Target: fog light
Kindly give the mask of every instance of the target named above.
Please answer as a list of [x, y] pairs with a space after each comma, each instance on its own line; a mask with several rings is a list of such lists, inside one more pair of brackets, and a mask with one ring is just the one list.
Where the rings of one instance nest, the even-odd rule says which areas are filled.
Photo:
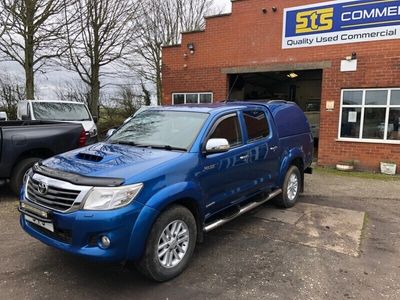
[[100, 241], [100, 246], [105, 249], [108, 248], [109, 248], [109, 247], [111, 243], [110, 239], [106, 236], [101, 236]]

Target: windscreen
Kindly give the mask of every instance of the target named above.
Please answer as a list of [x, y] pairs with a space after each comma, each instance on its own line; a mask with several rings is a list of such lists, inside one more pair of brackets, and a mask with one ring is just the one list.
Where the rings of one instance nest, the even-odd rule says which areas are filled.
[[109, 143], [129, 144], [134, 146], [155, 147], [169, 149], [187, 150], [194, 141], [208, 116], [208, 114], [204, 113], [183, 112], [148, 110], [137, 115], [132, 119], [121, 127], [117, 132], [108, 139]]
[[35, 119], [40, 120], [49, 121], [53, 120], [58, 121], [91, 121], [91, 118], [87, 109], [84, 105], [77, 103], [61, 103], [53, 102], [55, 103], [47, 102], [32, 102], [33, 112]]

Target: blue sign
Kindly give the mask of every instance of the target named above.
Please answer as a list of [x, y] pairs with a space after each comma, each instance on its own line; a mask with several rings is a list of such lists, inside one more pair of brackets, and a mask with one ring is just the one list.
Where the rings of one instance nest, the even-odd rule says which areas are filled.
[[384, 0], [350, 1], [334, 1], [285, 9], [284, 13], [283, 48], [294, 48], [360, 42], [379, 40], [396, 39], [400, 39], [400, 1], [396, 0]]

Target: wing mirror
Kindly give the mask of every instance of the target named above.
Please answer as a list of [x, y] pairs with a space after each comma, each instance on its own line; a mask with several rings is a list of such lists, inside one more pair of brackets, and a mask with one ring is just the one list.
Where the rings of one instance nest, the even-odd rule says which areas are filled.
[[118, 129], [113, 128], [111, 129], [110, 129], [107, 131], [106, 138], [108, 138], [114, 134], [117, 130]]
[[230, 150], [230, 146], [228, 141], [227, 139], [219, 138], [214, 138], [209, 140], [208, 139], [206, 146], [206, 153], [209, 154], [226, 152]]

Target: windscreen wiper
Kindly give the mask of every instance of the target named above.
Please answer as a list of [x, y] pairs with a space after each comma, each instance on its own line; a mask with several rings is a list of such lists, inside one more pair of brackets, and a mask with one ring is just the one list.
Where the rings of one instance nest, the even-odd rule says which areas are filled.
[[134, 142], [126, 141], [115, 141], [110, 143], [114, 144], [125, 145], [147, 148], [157, 149], [161, 149], [171, 151], [175, 151], [173, 150], [180, 151], [185, 151], [186, 153], [187, 149], [185, 148], [172, 146], [170, 145], [161, 145], [143, 144], [139, 144]]
[[113, 144], [124, 145], [135, 146], [141, 146], [135, 143], [136, 142], [122, 141], [114, 141], [110, 143]]
[[187, 149], [185, 148], [172, 146], [170, 145], [148, 145], [148, 147], [156, 149], [162, 149], [170, 151], [176, 150], [179, 151], [185, 151], [186, 153]]

